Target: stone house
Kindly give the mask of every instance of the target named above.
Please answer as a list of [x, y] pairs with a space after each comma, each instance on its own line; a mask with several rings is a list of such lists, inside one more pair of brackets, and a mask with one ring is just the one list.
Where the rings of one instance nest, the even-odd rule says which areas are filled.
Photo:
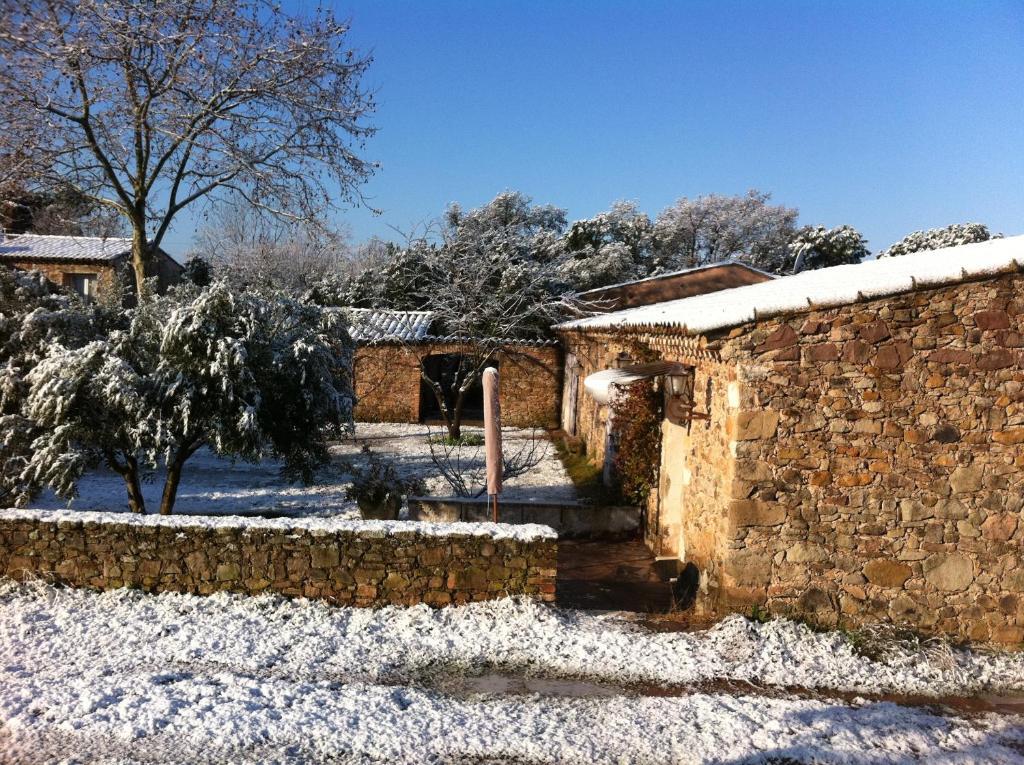
[[[40, 271], [52, 282], [77, 293], [86, 301], [92, 301], [104, 293], [123, 288], [132, 291], [134, 286], [134, 275], [131, 266], [131, 239], [118, 237], [93, 237], [27, 234], [19, 234], [0, 239], [0, 262], [13, 268]], [[163, 250], [158, 250], [151, 275], [158, 278], [158, 289], [162, 291], [181, 278], [183, 267]]]
[[[962, 638], [1018, 643], [1024, 640], [1024, 316], [1024, 236], [801, 273], [767, 282], [587, 318], [556, 327], [576, 368], [572, 423], [594, 459], [603, 459], [610, 406], [599, 402], [601, 385], [614, 388], [614, 380], [657, 379], [664, 394], [659, 479], [648, 506], [646, 540], [656, 553], [693, 564], [699, 574], [698, 603], [717, 610], [748, 610], [757, 603], [779, 613], [801, 614], [823, 624], [889, 621]], [[657, 357], [662, 366], [629, 364], [638, 347]]]
[[[432, 379], [443, 379], [449, 368], [464, 356], [472, 355], [477, 346], [466, 338], [433, 335], [434, 317], [430, 311], [400, 311], [346, 308], [350, 323], [350, 332], [356, 343], [354, 382], [358, 401], [355, 411], [356, 421], [417, 423], [435, 420], [441, 416], [435, 396], [422, 379], [421, 369], [426, 369]], [[516, 427], [553, 426], [558, 424], [562, 366], [561, 349], [556, 341], [531, 341], [509, 340], [501, 343], [494, 360], [499, 372], [503, 424]], [[482, 390], [478, 385], [471, 390], [466, 402], [465, 421], [482, 419]]]

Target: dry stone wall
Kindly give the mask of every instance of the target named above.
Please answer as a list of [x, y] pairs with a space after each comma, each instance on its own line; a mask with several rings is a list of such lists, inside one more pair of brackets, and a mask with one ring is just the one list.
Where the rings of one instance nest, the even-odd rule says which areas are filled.
[[101, 589], [124, 587], [203, 594], [224, 591], [252, 594], [271, 592], [286, 596], [316, 598], [343, 605], [366, 606], [426, 603], [435, 607], [523, 594], [544, 601], [555, 600], [556, 536], [546, 527], [506, 527], [490, 524], [428, 524], [395, 522], [343, 523], [240, 519], [126, 517], [106, 513], [23, 511], [0, 511], [0, 574], [15, 578], [38, 575], [63, 584]]

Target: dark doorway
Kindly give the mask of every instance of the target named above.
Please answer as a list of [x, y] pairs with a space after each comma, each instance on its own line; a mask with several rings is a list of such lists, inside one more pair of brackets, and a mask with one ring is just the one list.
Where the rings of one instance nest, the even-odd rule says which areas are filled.
[[[429, 378], [440, 383], [444, 393], [446, 405], [450, 413], [454, 409], [459, 383], [476, 367], [479, 359], [455, 353], [430, 355], [424, 361], [424, 370]], [[479, 375], [465, 395], [463, 406], [463, 421], [483, 420], [483, 395], [482, 382]], [[442, 415], [438, 402], [433, 390], [425, 381], [421, 380], [420, 405], [421, 420], [425, 421], [441, 419]], [[499, 363], [493, 359], [488, 365], [497, 368]]]

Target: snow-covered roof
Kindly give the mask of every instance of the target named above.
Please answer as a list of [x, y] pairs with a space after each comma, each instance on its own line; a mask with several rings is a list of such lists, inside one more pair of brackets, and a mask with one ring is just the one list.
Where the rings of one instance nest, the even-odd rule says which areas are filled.
[[338, 310], [344, 310], [350, 319], [350, 335], [354, 341], [363, 345], [397, 343], [476, 344], [533, 347], [552, 346], [559, 345], [556, 339], [537, 338], [533, 339], [467, 337], [456, 334], [442, 335], [430, 334], [436, 313], [429, 311], [402, 311], [383, 309], [346, 308]]
[[430, 311], [401, 311], [377, 309], [345, 308], [351, 322], [350, 333], [355, 342], [367, 343], [393, 341], [391, 342], [414, 342], [421, 341], [428, 337], [431, 326], [434, 320], [434, 314]]
[[640, 279], [631, 280], [602, 286], [579, 293], [582, 298], [610, 290], [669, 279], [692, 274], [697, 274], [708, 270], [725, 267], [738, 267], [766, 277], [770, 279], [778, 278], [776, 275], [737, 260], [728, 259], [721, 261], [679, 270], [658, 274]]
[[28, 234], [17, 234], [0, 239], [0, 259], [11, 260], [42, 260], [94, 262], [99, 261], [112, 261], [130, 252], [132, 245], [131, 239], [118, 237], [94, 237]]
[[807, 310], [811, 307], [829, 307], [925, 288], [956, 283], [1024, 267], [1024, 235], [983, 242], [808, 271], [764, 282], [681, 299], [627, 309], [559, 324], [557, 330], [605, 329], [619, 327], [670, 327], [697, 334], [733, 327], [768, 316]]

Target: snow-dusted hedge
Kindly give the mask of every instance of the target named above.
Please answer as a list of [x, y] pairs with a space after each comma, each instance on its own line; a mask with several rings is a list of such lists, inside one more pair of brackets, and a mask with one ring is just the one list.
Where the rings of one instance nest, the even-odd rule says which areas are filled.
[[319, 598], [340, 604], [364, 606], [426, 603], [437, 606], [519, 594], [553, 601], [554, 593], [556, 535], [550, 528], [536, 525], [452, 524], [388, 521], [336, 521], [329, 519], [275, 519], [197, 516], [141, 516], [119, 513], [24, 510], [0, 510], [0, 573], [11, 577], [42, 576], [66, 584], [103, 589], [125, 587], [206, 594], [221, 590], [249, 593], [267, 592]]

